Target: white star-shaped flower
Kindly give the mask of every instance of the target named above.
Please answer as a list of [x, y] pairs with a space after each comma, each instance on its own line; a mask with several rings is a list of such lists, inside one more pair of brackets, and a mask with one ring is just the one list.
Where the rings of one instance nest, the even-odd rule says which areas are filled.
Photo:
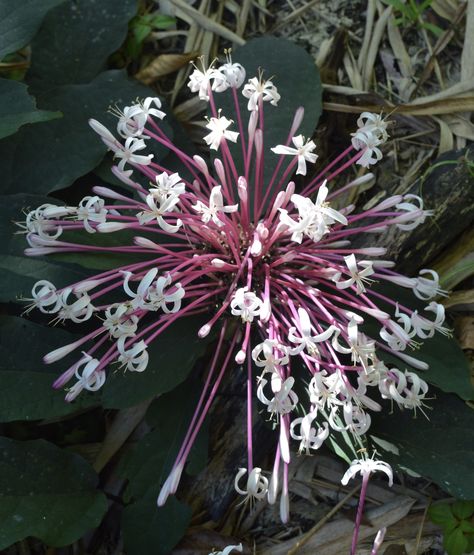
[[219, 117], [211, 117], [206, 126], [211, 132], [203, 138], [204, 140], [209, 147], [214, 150], [218, 150], [223, 139], [236, 143], [239, 133], [226, 129], [234, 122], [224, 116]]
[[238, 205], [230, 205], [224, 206], [223, 196], [221, 190], [221, 186], [216, 186], [212, 188], [209, 200], [209, 205], [207, 206], [201, 201], [197, 201], [193, 208], [195, 211], [201, 214], [201, 220], [206, 224], [211, 221], [220, 228], [225, 224], [219, 219], [219, 213], [230, 213], [238, 211]]
[[259, 99], [262, 98], [262, 101], [268, 101], [276, 107], [281, 97], [278, 92], [277, 89], [271, 80], [264, 80], [254, 77], [247, 82], [242, 91], [243, 96], [249, 99], [247, 107], [249, 111], [254, 111], [258, 110]]
[[353, 461], [341, 480], [341, 484], [345, 486], [357, 473], [360, 473], [363, 478], [367, 478], [371, 474], [377, 471], [385, 472], [389, 480], [389, 486], [393, 486], [393, 473], [390, 465], [382, 461], [377, 461], [372, 458], [365, 458], [365, 459]]
[[305, 142], [305, 137], [301, 134], [292, 138], [293, 145], [297, 148], [293, 148], [285, 145], [278, 145], [270, 149], [276, 154], [297, 156], [298, 164], [296, 174], [306, 175], [307, 171], [306, 162], [315, 163], [318, 156], [313, 152], [317, 145], [311, 140]]

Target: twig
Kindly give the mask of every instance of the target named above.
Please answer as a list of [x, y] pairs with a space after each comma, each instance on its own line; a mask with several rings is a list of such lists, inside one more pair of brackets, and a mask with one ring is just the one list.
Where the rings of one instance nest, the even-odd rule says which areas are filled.
[[308, 9], [314, 6], [320, 0], [312, 0], [299, 8], [293, 11], [293, 12], [273, 26], [272, 32], [287, 24], [293, 20], [299, 17]]
[[172, 4], [179, 8], [182, 12], [192, 19], [204, 29], [215, 34], [240, 46], [244, 45], [246, 41], [235, 33], [218, 23], [207, 17], [194, 8], [190, 6], [183, 0], [170, 0]]
[[339, 511], [342, 506], [352, 497], [356, 494], [361, 487], [361, 484], [359, 484], [354, 488], [332, 509], [305, 534], [302, 539], [298, 540], [295, 544], [287, 553], [287, 555], [293, 555], [310, 540], [313, 535], [335, 514]]
[[417, 555], [422, 536], [423, 529], [427, 514], [429, 508], [431, 503], [431, 498], [430, 498], [425, 508], [420, 525], [419, 529], [417, 533], [414, 549], [413, 551], [413, 555]]

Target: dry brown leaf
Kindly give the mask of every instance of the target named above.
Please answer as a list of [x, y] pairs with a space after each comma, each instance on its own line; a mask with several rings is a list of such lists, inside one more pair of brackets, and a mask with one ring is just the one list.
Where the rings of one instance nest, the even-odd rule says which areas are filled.
[[465, 81], [458, 82], [454, 85], [439, 92], [434, 94], [422, 97], [417, 98], [411, 101], [411, 105], [416, 105], [425, 104], [444, 99], [448, 99], [458, 97], [473, 90], [474, 88], [474, 77]]
[[145, 85], [149, 85], [153, 83], [161, 77], [176, 72], [198, 56], [198, 52], [190, 52], [192, 53], [176, 54], [163, 54], [154, 59], [154, 60], [136, 74], [135, 77]]
[[[294, 553], [298, 555], [312, 555], [316, 553], [327, 555], [338, 555], [348, 552], [351, 544], [352, 534], [354, 525], [350, 519], [339, 519], [327, 523], [303, 545]], [[366, 511], [366, 519], [372, 526], [362, 525], [360, 531], [360, 541], [375, 535], [382, 526], [389, 527], [404, 518], [408, 513], [413, 504], [414, 500], [405, 496], [401, 496], [386, 504]], [[295, 538], [281, 543], [263, 551], [263, 555], [287, 555], [295, 543]]]
[[366, 58], [363, 64], [362, 71], [364, 89], [368, 89], [374, 68], [376, 57], [379, 52], [380, 46], [387, 23], [392, 11], [392, 7], [387, 7], [377, 21], [371, 39]]
[[452, 98], [426, 103], [427, 104], [419, 103], [415, 105], [412, 103], [400, 105], [395, 105], [388, 103], [376, 105], [370, 104], [350, 105], [331, 102], [322, 103], [325, 110], [346, 113], [360, 113], [364, 111], [380, 112], [383, 108], [384, 111], [392, 111], [396, 107], [396, 112], [415, 116], [447, 114], [455, 112], [464, 112], [474, 110], [474, 96], [468, 96], [464, 97]]
[[469, 277], [474, 273], [474, 230], [468, 229], [446, 252], [433, 263], [433, 269], [439, 273], [441, 285], [444, 289], [450, 290]]
[[440, 129], [439, 140], [438, 152], [438, 156], [440, 156], [445, 152], [452, 150], [454, 145], [454, 139], [453, 134], [448, 124], [441, 118], [437, 117], [432, 117], [438, 124]]
[[375, 0], [368, 0], [366, 16], [365, 15], [366, 23], [363, 41], [359, 55], [358, 62], [358, 69], [360, 73], [362, 73], [368, 50], [372, 33], [375, 15], [376, 8], [376, 4]]
[[460, 2], [457, 0], [434, 0], [430, 6], [437, 14], [449, 21], [452, 21], [459, 7]]
[[[443, 300], [442, 303], [447, 309], [452, 309], [458, 311], [474, 311], [474, 288], [469, 290], [462, 290], [456, 291], [450, 294], [448, 298]], [[474, 343], [470, 348], [474, 349]]]
[[[474, 316], [461, 316], [455, 319], [455, 324], [456, 338], [457, 338], [462, 348], [468, 350], [474, 350]], [[471, 301], [474, 293], [472, 290], [464, 293], [469, 293], [471, 296]]]

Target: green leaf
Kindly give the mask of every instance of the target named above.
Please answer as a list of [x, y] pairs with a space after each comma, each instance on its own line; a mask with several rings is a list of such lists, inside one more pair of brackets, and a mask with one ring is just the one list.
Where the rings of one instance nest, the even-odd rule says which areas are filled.
[[474, 453], [472, 449], [474, 442], [474, 411], [457, 397], [433, 389], [436, 398], [429, 402], [433, 410], [427, 410], [429, 420], [419, 414], [415, 419], [411, 411], [401, 411], [396, 407], [391, 415], [386, 411], [373, 415], [371, 433], [396, 445], [399, 449], [399, 457], [389, 452], [383, 454], [387, 461], [398, 466], [404, 466], [433, 481], [453, 496], [460, 499], [474, 499], [474, 482], [472, 478], [472, 469], [474, 465]]
[[79, 456], [63, 450], [43, 440], [20, 442], [5, 438], [0, 438], [0, 488], [2, 500], [0, 507], [0, 550], [29, 536], [34, 536], [51, 546], [62, 546], [70, 544], [83, 536], [85, 532], [98, 525], [107, 508], [106, 497], [96, 489], [98, 478], [90, 466]]
[[429, 31], [437, 37], [439, 38], [440, 37], [444, 34], [444, 30], [436, 25], [430, 23], [424, 22], [423, 21], [422, 27]]
[[[89, 84], [60, 87], [49, 93], [38, 103], [42, 108], [61, 111], [65, 115], [61, 119], [24, 128], [7, 140], [0, 141], [0, 171], [2, 175], [3, 192], [8, 193], [16, 192], [20, 183], [23, 191], [43, 194], [47, 192], [69, 186], [79, 177], [94, 169], [101, 161], [107, 148], [89, 126], [88, 119], [92, 117], [98, 119], [113, 130], [117, 120], [115, 116], [107, 113], [108, 107], [115, 104], [121, 106], [134, 101], [138, 97], [154, 95], [149, 89], [127, 78], [124, 71], [108, 71], [100, 75]], [[166, 150], [154, 149], [155, 156], [159, 157]], [[169, 134], [169, 128], [165, 122], [161, 127]]]
[[[36, 324], [23, 318], [1, 316], [0, 321], [0, 373], [2, 386], [0, 390], [0, 422], [8, 422], [18, 420], [35, 420], [63, 416], [84, 407], [99, 403], [95, 395], [81, 395], [73, 405], [64, 401], [64, 391], [53, 390], [52, 384], [59, 375], [60, 371], [68, 368], [63, 361], [60, 369], [44, 365], [42, 360], [44, 355], [48, 352], [77, 339], [77, 337], [65, 331]], [[17, 348], [24, 345], [28, 348]]]
[[456, 501], [452, 506], [452, 510], [455, 516], [460, 520], [470, 518], [474, 513], [474, 501], [470, 500], [471, 501]]
[[211, 337], [200, 339], [196, 333], [205, 322], [204, 318], [197, 316], [183, 317], [172, 324], [148, 347], [150, 361], [146, 371], [142, 373], [125, 373], [119, 372], [111, 373], [103, 389], [103, 402], [106, 408], [123, 408], [130, 407], [154, 396], [169, 391], [185, 380], [197, 360], [203, 353]]
[[129, 555], [143, 555], [147, 553], [153, 553], [153, 555], [168, 555], [184, 534], [190, 522], [192, 509], [175, 498], [170, 498], [163, 507], [156, 507], [156, 497], [151, 493], [138, 501], [126, 507], [123, 512], [122, 523], [125, 552]]
[[467, 553], [466, 550], [468, 543], [467, 539], [464, 534], [460, 528], [456, 528], [444, 537], [444, 546], [449, 555], [464, 555]]
[[138, 23], [133, 26], [133, 34], [135, 39], [139, 44], [143, 42], [147, 37], [150, 33], [152, 29], [151, 28], [151, 27], [147, 24]]
[[176, 19], [171, 16], [159, 14], [151, 14], [152, 16], [148, 22], [156, 29], [162, 30], [167, 29], [176, 23]]
[[432, 522], [442, 527], [444, 527], [446, 523], [448, 523], [452, 521], [456, 522], [455, 518], [452, 511], [452, 505], [447, 502], [440, 503], [431, 505], [428, 511], [428, 514]]
[[64, 0], [3, 0], [0, 4], [0, 61], [7, 54], [13, 53], [28, 44], [37, 31], [46, 13], [52, 8], [64, 2]]
[[[120, 473], [129, 480], [127, 494], [134, 498], [144, 496], [151, 488], [158, 494], [159, 489], [167, 477], [174, 463], [183, 439], [190, 423], [203, 386], [195, 376], [190, 376], [186, 381], [168, 393], [161, 396], [152, 403], [147, 411], [146, 420], [152, 431], [147, 434], [140, 440], [132, 451], [128, 453], [121, 466]], [[186, 467], [186, 472], [193, 475], [202, 470], [208, 460], [208, 431], [205, 424], [198, 435], [189, 455]]]
[[30, 123], [36, 123], [58, 118], [63, 115], [59, 112], [54, 112], [41, 110], [37, 110], [35, 100], [27, 92], [27, 87], [22, 83], [6, 79], [0, 79], [0, 139], [6, 137], [15, 133], [22, 125]]
[[[270, 147], [285, 143], [297, 108], [303, 106], [305, 110], [305, 117], [297, 133], [310, 138], [314, 131], [321, 113], [322, 99], [322, 91], [318, 69], [312, 57], [302, 48], [289, 41], [273, 37], [263, 37], [248, 41], [245, 46], [238, 48], [233, 55], [233, 60], [244, 65], [248, 79], [258, 75], [259, 69], [264, 70], [264, 79], [271, 78], [281, 96], [277, 107], [265, 102], [264, 141], [265, 163], [264, 180], [269, 183], [279, 156], [269, 151]], [[223, 115], [236, 121], [234, 104], [231, 92], [227, 92], [215, 95], [216, 105], [223, 109]], [[243, 175], [242, 170], [242, 154], [240, 142], [230, 145], [239, 175]], [[241, 113], [244, 121], [244, 129], [246, 129], [248, 115], [247, 104], [248, 100], [239, 91], [238, 95]], [[235, 124], [232, 129], [237, 130]]]
[[467, 553], [472, 553], [474, 550], [474, 533], [470, 534], [467, 534], [466, 537], [468, 543], [466, 549]]
[[461, 520], [459, 526], [462, 531], [466, 534], [474, 534], [474, 524], [471, 522], [467, 520]]
[[86, 83], [92, 80], [105, 67], [107, 59], [124, 41], [128, 31], [128, 22], [137, 12], [137, 0], [100, 0], [100, 4], [95, 0], [82, 0], [78, 2], [70, 0], [48, 13], [39, 32], [32, 43], [32, 62], [26, 79], [38, 89], [50, 89], [59, 85]]

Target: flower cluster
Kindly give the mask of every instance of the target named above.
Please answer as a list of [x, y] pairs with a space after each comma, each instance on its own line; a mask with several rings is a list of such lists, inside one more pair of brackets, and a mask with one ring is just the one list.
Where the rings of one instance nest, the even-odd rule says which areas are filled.
[[[403, 409], [420, 409], [426, 398], [427, 384], [404, 364], [424, 371], [428, 365], [405, 352], [438, 331], [445, 334], [443, 306], [432, 300], [441, 293], [436, 272], [424, 268], [415, 279], [399, 275], [381, 247], [356, 248], [350, 245], [353, 236], [378, 233], [391, 226], [410, 231], [430, 216], [418, 195], [395, 195], [360, 213], [343, 202], [345, 192], [372, 177], [370, 173], [336, 187], [344, 171], [357, 164], [367, 168], [382, 158], [380, 147], [387, 139], [387, 123], [378, 114], [362, 113], [350, 145], [319, 172], [314, 171], [316, 144], [298, 132], [304, 109], [298, 109], [285, 139], [265, 153], [275, 170], [270, 181], [264, 181], [264, 110], [276, 110], [281, 97], [272, 81], [252, 76], [241, 91], [247, 100], [247, 122], [239, 103], [238, 90], [246, 80], [244, 67], [229, 61], [219, 68], [193, 69], [188, 87], [209, 103], [211, 113], [204, 142], [216, 153], [212, 163], [182, 151], [168, 138], [159, 123], [165, 115], [158, 97], [122, 109], [115, 135], [94, 119], [89, 122], [118, 161], [112, 172], [129, 188], [126, 193], [99, 186], [76, 207], [45, 204], [30, 213], [22, 225], [27, 235], [29, 256], [68, 252], [115, 252], [144, 255], [142, 262], [132, 262], [62, 288], [42, 279], [33, 288], [30, 305], [62, 322], [94, 321], [98, 324], [81, 339], [45, 355], [45, 363], [52, 363], [79, 349], [83, 355], [54, 382], [57, 389], [68, 384], [67, 401], [73, 400], [82, 390], [96, 391], [103, 385], [113, 363], [129, 372], [144, 372], [150, 362], [147, 349], [173, 322], [199, 313], [208, 319], [196, 333], [202, 338], [218, 327], [217, 343], [198, 405], [172, 470], [161, 491], [158, 502], [162, 505], [177, 489], [190, 449], [225, 373], [245, 364], [247, 372], [248, 426], [248, 464], [236, 472], [235, 489], [246, 499], [276, 501], [279, 494], [282, 521], [289, 519], [288, 472], [291, 439], [296, 440], [300, 453], [318, 450], [331, 433], [346, 432], [362, 437], [371, 425], [371, 412], [381, 411], [382, 405], [369, 394], [372, 390]], [[252, 420], [256, 396], [258, 407], [278, 430], [273, 471], [267, 474], [252, 460]], [[68, 233], [82, 231], [91, 234], [134, 232], [133, 243], [107, 248], [67, 240]], [[386, 282], [410, 289], [417, 298], [430, 303], [421, 313], [371, 287], [374, 282]], [[143, 151], [148, 141], [156, 141], [180, 158], [182, 174], [170, 171]], [[234, 99], [236, 125], [216, 108], [216, 95], [226, 92]], [[243, 164], [236, 164], [229, 142], [242, 149]], [[297, 193], [293, 173], [306, 176], [306, 184]], [[383, 352], [398, 358], [400, 367], [383, 363]], [[379, 330], [370, 336], [365, 327], [368, 321]], [[303, 369], [307, 377], [296, 381], [296, 368]]]

